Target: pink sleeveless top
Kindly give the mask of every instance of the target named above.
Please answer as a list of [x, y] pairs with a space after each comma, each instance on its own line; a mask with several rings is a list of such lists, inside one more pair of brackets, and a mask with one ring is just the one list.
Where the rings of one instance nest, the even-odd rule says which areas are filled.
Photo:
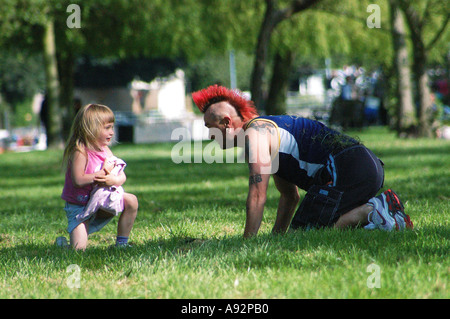
[[[61, 197], [64, 200], [72, 204], [80, 205], [81, 206], [85, 206], [89, 200], [90, 194], [93, 188], [94, 184], [87, 185], [81, 188], [74, 187], [72, 180], [71, 167], [70, 161], [65, 175], [65, 182]], [[85, 174], [91, 174], [100, 170], [104, 161], [108, 156], [107, 151], [95, 151], [86, 149], [87, 155], [88, 156]]]

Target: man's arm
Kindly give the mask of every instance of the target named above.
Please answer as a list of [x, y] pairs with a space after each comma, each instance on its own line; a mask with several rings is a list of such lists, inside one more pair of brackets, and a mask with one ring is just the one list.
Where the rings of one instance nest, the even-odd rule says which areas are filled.
[[274, 176], [274, 181], [277, 188], [280, 193], [280, 198], [278, 206], [277, 213], [276, 221], [273, 228], [272, 233], [285, 233], [288, 228], [300, 198], [298, 192], [296, 185], [288, 182], [275, 175]]
[[264, 207], [266, 199], [266, 195], [268, 183], [271, 175], [255, 173], [251, 170], [249, 180], [249, 191], [246, 204], [246, 221], [244, 233], [244, 237], [247, 238], [256, 235], [260, 227], [263, 215]]
[[257, 121], [249, 127], [246, 132], [246, 141], [245, 150], [249, 168], [249, 190], [246, 205], [246, 221], [244, 233], [244, 237], [247, 238], [256, 235], [259, 229], [261, 224], [270, 176], [271, 168], [271, 155], [270, 151], [271, 137], [271, 128], [266, 126], [266, 122], [260, 125]]

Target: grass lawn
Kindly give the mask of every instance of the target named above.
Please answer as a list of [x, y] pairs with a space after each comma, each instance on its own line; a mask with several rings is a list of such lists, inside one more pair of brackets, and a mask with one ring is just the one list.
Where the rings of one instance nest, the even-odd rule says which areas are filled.
[[117, 145], [112, 151], [127, 162], [125, 190], [138, 196], [140, 207], [131, 238], [133, 247], [123, 250], [111, 248], [115, 241], [117, 218], [99, 232], [91, 235], [87, 250], [83, 253], [54, 246], [55, 237], [67, 236], [63, 202], [60, 198], [64, 177], [61, 166], [62, 151], [25, 152], [0, 154], [0, 298], [234, 298], [449, 298], [450, 190], [450, 142], [441, 140], [401, 140], [384, 128], [371, 128], [367, 131], [353, 132], [384, 161], [386, 170], [385, 189], [393, 188], [402, 199], [415, 227], [412, 231], [386, 233], [381, 231], [354, 230], [340, 231], [331, 229], [292, 232], [282, 236], [270, 235], [279, 199], [272, 180], [263, 221], [258, 237], [242, 240], [248, 182], [247, 165], [242, 163], [221, 164], [193, 163], [174, 164], [171, 159], [172, 144], [138, 145]]

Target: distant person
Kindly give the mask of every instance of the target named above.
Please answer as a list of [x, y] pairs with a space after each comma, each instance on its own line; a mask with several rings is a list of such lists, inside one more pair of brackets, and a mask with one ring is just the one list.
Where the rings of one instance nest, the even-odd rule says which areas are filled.
[[[114, 186], [118, 187], [125, 183], [126, 176], [123, 170], [117, 175], [109, 174], [114, 167], [107, 161], [114, 156], [108, 146], [112, 140], [114, 133], [114, 124], [115, 120], [113, 112], [107, 106], [95, 104], [88, 104], [80, 109], [76, 115], [64, 153], [63, 161], [67, 166], [64, 186], [61, 198], [66, 201], [65, 209], [68, 220], [68, 231], [70, 235], [70, 243], [73, 248], [82, 250], [86, 248], [89, 234], [98, 231], [110, 221], [114, 215], [105, 211], [99, 211], [95, 214], [84, 216], [85, 208], [89, 201], [92, 191], [98, 186]], [[118, 222], [116, 246], [127, 246], [129, 237], [138, 211], [138, 201], [135, 195], [123, 192], [123, 209]]]
[[345, 84], [342, 85], [341, 90], [341, 94], [340, 96], [342, 100], [346, 101], [350, 101], [354, 99], [353, 96], [353, 82], [351, 77], [347, 75]]
[[[218, 142], [222, 149], [238, 146], [245, 147], [245, 153], [249, 168], [249, 186], [246, 207], [246, 219], [244, 237], [249, 237], [257, 234], [262, 220], [269, 180], [271, 175], [280, 194], [276, 219], [273, 229], [273, 233], [284, 233], [287, 229], [331, 227], [342, 228], [363, 226], [367, 229], [400, 230], [414, 227], [397, 195], [390, 189], [376, 196], [384, 181], [384, 171], [382, 162], [367, 148], [356, 140], [331, 129], [318, 121], [292, 116], [259, 116], [252, 102], [244, 98], [241, 92], [215, 85], [191, 94], [192, 98], [199, 109], [204, 115], [205, 126], [210, 129], [210, 137]], [[298, 209], [299, 196], [297, 187], [307, 191], [306, 195]]]
[[49, 95], [45, 94], [41, 104], [41, 108], [39, 113], [40, 119], [40, 123], [44, 128], [46, 136], [47, 134], [48, 136], [49, 117], [48, 100], [48, 96]]

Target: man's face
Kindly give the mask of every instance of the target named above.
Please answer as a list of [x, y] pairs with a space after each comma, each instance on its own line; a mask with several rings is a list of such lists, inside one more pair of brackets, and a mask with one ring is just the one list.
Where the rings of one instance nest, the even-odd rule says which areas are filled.
[[226, 114], [222, 108], [226, 102], [220, 102], [210, 106], [205, 113], [204, 118], [205, 125], [209, 130], [209, 138], [215, 140], [223, 150], [224, 149], [235, 147], [233, 130], [229, 121], [229, 118]]

